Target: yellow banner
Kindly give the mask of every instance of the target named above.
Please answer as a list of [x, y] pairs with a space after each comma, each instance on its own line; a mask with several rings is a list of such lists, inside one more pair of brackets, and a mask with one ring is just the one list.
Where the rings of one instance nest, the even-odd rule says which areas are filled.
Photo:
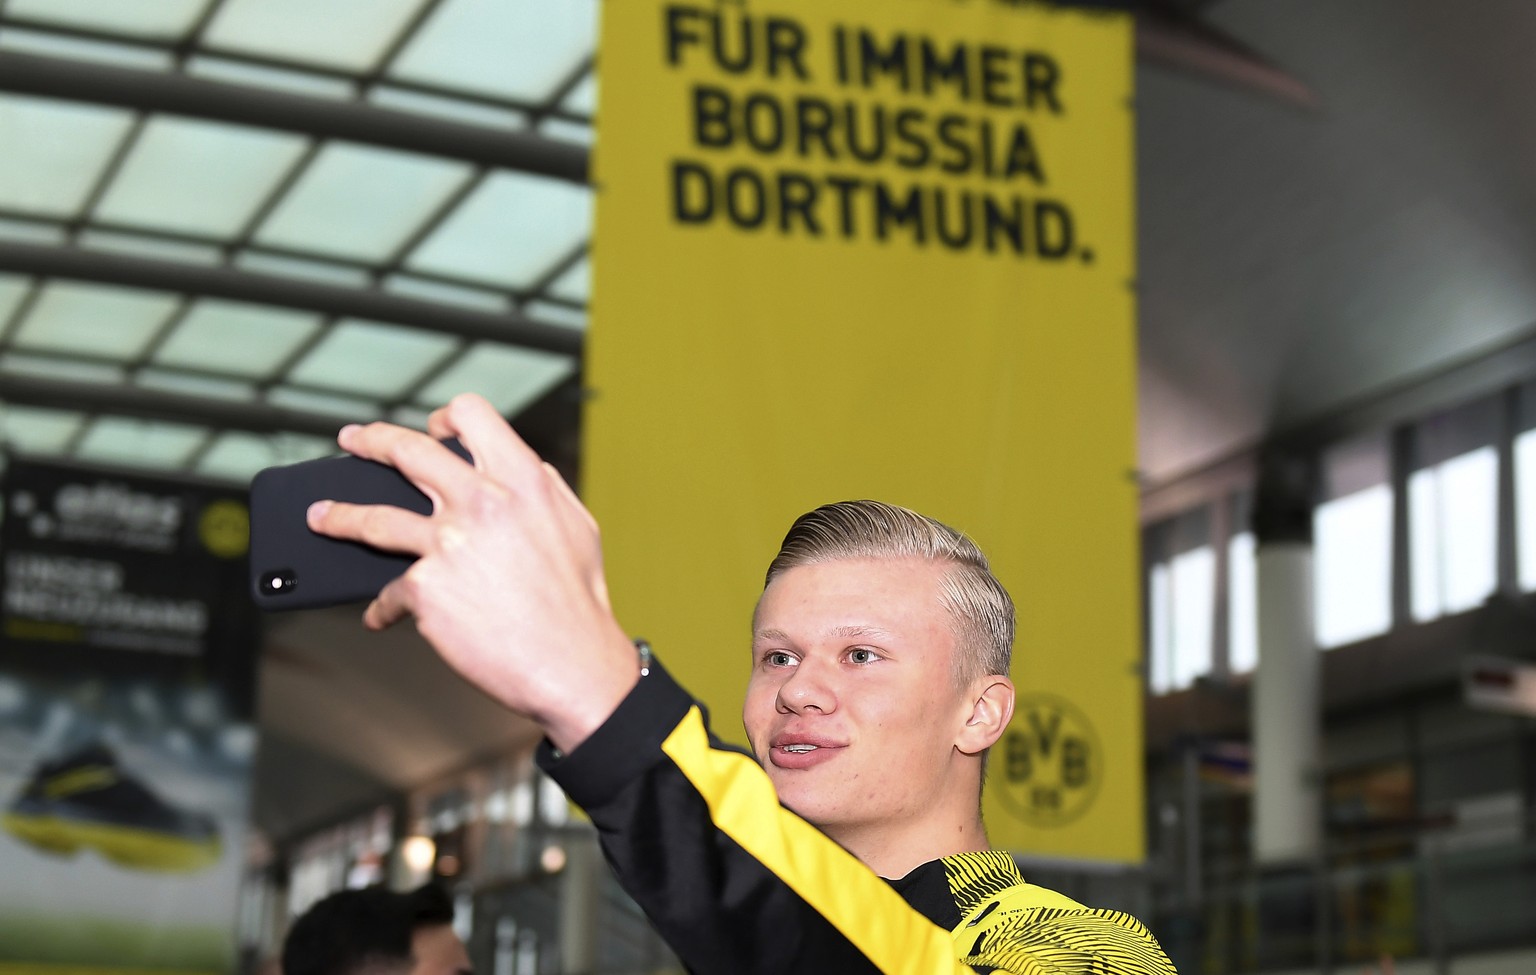
[[586, 414], [585, 495], [603, 524], [617, 612], [712, 710], [719, 734], [741, 741], [739, 712], [749, 664], [750, 617], [767, 564], [793, 517], [823, 502], [868, 496], [906, 505], [966, 530], [981, 544], [1020, 606], [1014, 673], [1021, 694], [1017, 719], [992, 755], [986, 812], [993, 844], [1033, 855], [1136, 861], [1144, 856], [1134, 445], [1134, 323], [1132, 45], [1128, 18], [1004, 0], [752, 0], [748, 3], [611, 0], [603, 5], [589, 382], [595, 392]]

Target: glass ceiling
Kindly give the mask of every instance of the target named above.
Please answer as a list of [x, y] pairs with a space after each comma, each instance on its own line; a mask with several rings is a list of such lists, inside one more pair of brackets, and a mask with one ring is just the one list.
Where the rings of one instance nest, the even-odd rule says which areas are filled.
[[[244, 482], [260, 467], [335, 452], [323, 431], [346, 421], [385, 418], [421, 426], [428, 411], [462, 389], [482, 392], [510, 418], [576, 373], [588, 295], [591, 195], [584, 182], [455, 155], [423, 134], [417, 147], [241, 123], [244, 99], [304, 97], [336, 118], [385, 111], [398, 128], [454, 123], [490, 137], [590, 146], [596, 87], [592, 70], [597, 0], [0, 0], [0, 62], [50, 65], [80, 76], [110, 68], [231, 93], [228, 106], [194, 116], [78, 100], [78, 93], [0, 86], [0, 439], [11, 451]], [[210, 272], [280, 284], [287, 297], [263, 304], [206, 286]], [[80, 393], [72, 410], [37, 394], [40, 382]], [[150, 270], [106, 273], [107, 258]], [[274, 414], [292, 419], [293, 430], [273, 430]], [[444, 325], [473, 315], [473, 328]]]

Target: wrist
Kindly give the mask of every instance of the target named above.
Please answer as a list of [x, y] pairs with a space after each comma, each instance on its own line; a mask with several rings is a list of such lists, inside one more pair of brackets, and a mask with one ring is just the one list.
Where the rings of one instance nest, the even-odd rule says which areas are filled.
[[602, 726], [650, 669], [651, 661], [649, 644], [642, 641], [631, 641], [621, 633], [616, 633], [604, 642], [605, 650], [597, 656], [604, 663], [583, 681], [579, 691], [563, 702], [547, 720], [541, 721], [547, 738], [558, 752], [568, 755], [598, 728]]

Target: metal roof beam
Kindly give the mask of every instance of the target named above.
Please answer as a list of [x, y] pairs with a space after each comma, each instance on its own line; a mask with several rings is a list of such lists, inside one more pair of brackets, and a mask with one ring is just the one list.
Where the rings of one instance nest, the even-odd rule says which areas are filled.
[[99, 63], [7, 51], [0, 54], [0, 91], [116, 106], [139, 111], [160, 112], [299, 133], [318, 139], [339, 139], [521, 171], [584, 184], [588, 179], [589, 151], [586, 147], [522, 132], [508, 132], [357, 102], [345, 102], [171, 73], [123, 68]]
[[539, 322], [513, 312], [494, 313], [375, 290], [352, 288], [297, 278], [250, 272], [222, 266], [197, 265], [142, 258], [121, 253], [0, 241], [0, 271], [117, 285], [232, 300], [398, 324], [475, 341], [492, 341], [570, 355], [580, 355], [584, 334], [569, 327]]
[[190, 396], [125, 385], [77, 382], [13, 375], [0, 375], [0, 400], [8, 404], [73, 412], [127, 416], [141, 419], [240, 430], [256, 434], [299, 433], [325, 438], [334, 437], [346, 420], [334, 416], [292, 410], [256, 402]]

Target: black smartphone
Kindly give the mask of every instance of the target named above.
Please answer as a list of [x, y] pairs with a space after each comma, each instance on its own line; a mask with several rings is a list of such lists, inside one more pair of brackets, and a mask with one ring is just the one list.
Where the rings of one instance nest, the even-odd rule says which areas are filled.
[[[306, 525], [306, 511], [314, 501], [325, 499], [357, 503], [391, 505], [425, 514], [432, 510], [429, 499], [392, 466], [344, 455], [267, 468], [255, 475], [250, 488], [251, 543], [249, 560], [252, 596], [259, 607], [269, 610], [309, 609], [371, 600], [384, 586], [406, 570], [416, 557], [315, 534]], [[468, 462], [472, 457], [455, 438], [442, 443]]]

